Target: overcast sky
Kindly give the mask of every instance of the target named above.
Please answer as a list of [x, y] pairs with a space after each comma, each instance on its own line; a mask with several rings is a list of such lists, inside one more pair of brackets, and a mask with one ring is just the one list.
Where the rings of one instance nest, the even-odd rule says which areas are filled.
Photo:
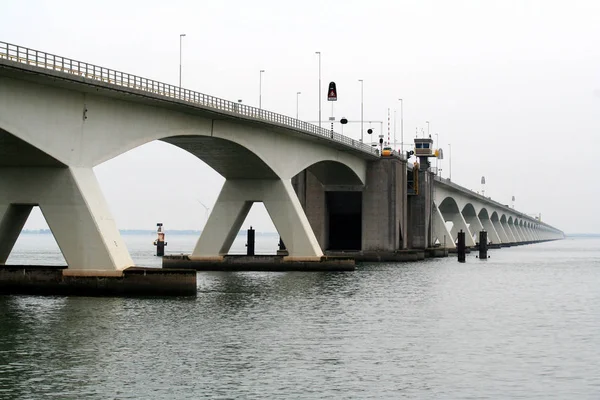
[[[400, 142], [400, 98], [404, 98], [404, 136], [407, 143], [430, 121], [431, 136], [437, 133], [446, 158], [441, 164], [443, 177], [449, 177], [449, 143], [452, 147], [452, 181], [478, 191], [482, 175], [486, 177], [486, 195], [507, 205], [514, 194], [519, 212], [542, 214], [543, 220], [567, 232], [600, 232], [598, 136], [600, 127], [600, 0], [555, 1], [551, 0], [476, 0], [300, 1], [263, 0], [247, 1], [64, 1], [2, 0], [0, 40], [175, 84], [179, 78], [179, 35], [183, 33], [183, 87], [256, 106], [259, 98], [259, 71], [263, 68], [262, 108], [293, 116], [296, 112], [296, 92], [302, 92], [299, 98], [299, 119], [318, 120], [318, 50], [322, 53], [323, 99], [328, 81], [337, 82], [339, 100], [335, 105], [335, 116], [360, 121], [360, 79], [364, 80], [364, 120], [383, 120], [386, 136], [388, 108], [392, 117], [390, 129], [393, 138], [395, 111], [398, 118], [395, 135]], [[206, 220], [204, 206], [213, 206], [224, 180], [200, 160], [168, 144], [151, 142], [94, 168], [119, 228], [124, 229], [151, 229], [161, 220], [167, 229], [201, 229]], [[254, 206], [244, 226], [252, 224], [260, 231], [275, 231], [262, 205]], [[29, 218], [26, 229], [47, 227], [38, 211]], [[343, 133], [359, 139], [359, 124], [348, 124]], [[323, 100], [323, 120], [330, 116], [330, 105]], [[371, 127], [379, 133], [379, 123]]]

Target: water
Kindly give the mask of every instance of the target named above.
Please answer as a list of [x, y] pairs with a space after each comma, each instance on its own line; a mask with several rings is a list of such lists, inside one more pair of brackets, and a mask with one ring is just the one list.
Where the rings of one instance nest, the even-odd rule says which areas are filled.
[[[352, 273], [199, 273], [197, 298], [113, 298], [0, 296], [0, 398], [113, 399], [260, 399], [269, 398], [302, 399], [463, 399], [467, 398], [598, 399], [600, 393], [600, 239], [578, 239], [490, 251], [491, 259], [479, 262], [473, 253], [463, 265], [452, 258], [400, 264], [364, 264]], [[125, 238], [136, 260], [155, 260], [146, 240]], [[171, 235], [169, 245], [178, 241]]]

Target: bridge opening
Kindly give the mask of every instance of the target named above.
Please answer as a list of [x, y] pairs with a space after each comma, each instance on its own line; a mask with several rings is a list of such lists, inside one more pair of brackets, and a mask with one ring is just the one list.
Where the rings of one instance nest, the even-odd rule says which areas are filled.
[[329, 221], [328, 244], [328, 250], [348, 250], [357, 251], [361, 250], [362, 242], [362, 192], [356, 191], [347, 192], [343, 191], [336, 191], [332, 192], [326, 192], [326, 201], [329, 212], [328, 221]]
[[251, 227], [254, 231], [255, 239], [255, 255], [271, 255], [276, 254], [280, 238], [280, 236], [263, 202], [254, 202], [239, 231], [230, 249], [228, 254], [238, 255], [247, 253], [248, 237], [248, 231]]
[[[186, 147], [188, 143], [179, 138], [167, 139], [171, 141], [181, 140], [175, 144], [166, 141], [156, 140], [137, 147], [101, 164], [94, 168], [104, 196], [133, 260], [136, 265], [161, 266], [160, 258], [154, 256], [155, 250], [154, 244], [156, 223], [162, 222], [168, 243], [165, 254], [191, 254], [213, 210], [225, 180], [223, 174], [240, 174], [247, 170], [260, 170], [261, 167], [241, 162], [237, 146], [229, 146], [230, 155], [223, 148], [228, 142], [219, 140], [206, 142], [206, 138], [190, 137], [190, 143], [198, 139], [198, 147], [193, 149]], [[256, 234], [256, 254], [273, 254], [277, 252], [279, 237], [276, 229], [263, 203], [255, 202], [242, 223], [228, 254], [246, 254], [247, 230], [252, 226]], [[224, 154], [228, 155], [222, 165], [212, 159]], [[122, 195], [132, 189], [136, 190], [133, 196]], [[207, 162], [217, 165], [219, 171]], [[211, 152], [206, 157], [202, 151]]]
[[3, 215], [0, 215], [0, 232], [4, 241], [0, 246], [0, 264], [13, 265], [34, 265], [63, 266], [68, 265], [38, 205], [12, 204]]

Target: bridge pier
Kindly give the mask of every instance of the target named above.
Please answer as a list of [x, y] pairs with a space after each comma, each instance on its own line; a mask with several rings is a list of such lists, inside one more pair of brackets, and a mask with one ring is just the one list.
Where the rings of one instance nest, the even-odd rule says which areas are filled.
[[444, 221], [444, 219], [438, 207], [434, 207], [433, 213], [432, 228], [433, 232], [432, 245], [436, 245], [436, 240], [439, 241], [439, 245], [445, 248], [456, 248], [456, 244], [453, 238], [451, 233], [448, 229]]
[[500, 221], [500, 223], [506, 236], [506, 244], [513, 244], [517, 242], [517, 241], [513, 233], [508, 224], [507, 220], [504, 216]]
[[323, 254], [290, 180], [266, 179], [227, 179], [224, 184], [203, 231], [190, 258], [194, 260], [205, 258], [218, 258], [227, 254], [245, 219], [253, 203], [262, 201], [287, 248], [290, 258], [319, 259]]
[[386, 157], [369, 163], [367, 169], [367, 179], [362, 196], [362, 250], [368, 252], [393, 252], [407, 248], [406, 234], [407, 230], [407, 206], [406, 161], [396, 157]]
[[480, 213], [478, 217], [482, 225], [484, 230], [488, 231], [488, 241], [495, 244], [501, 244], [502, 241], [497, 231], [489, 217], [486, 210], [485, 214]]
[[463, 209], [462, 215], [465, 221], [468, 226], [469, 232], [474, 242], [478, 240], [476, 236], [480, 231], [485, 230], [481, 221], [480, 221], [473, 208], [472, 207], [468, 209]]
[[6, 204], [0, 204], [0, 265], [4, 265], [6, 262], [27, 220], [34, 205], [26, 204]]
[[92, 271], [96, 270], [109, 271], [120, 271], [134, 264], [117, 229], [100, 189], [92, 168], [31, 168], [0, 168], [0, 212], [4, 210], [0, 226], [0, 233], [6, 234], [7, 242], [0, 250], [0, 261], [5, 262], [8, 255], [33, 206], [39, 205], [68, 265], [70, 271], [77, 270]]
[[[414, 164], [419, 167], [418, 176], [418, 195], [410, 196], [408, 200], [408, 224], [410, 228], [408, 232], [409, 244], [409, 248], [416, 249], [425, 249], [431, 247], [433, 234], [432, 230], [433, 196], [433, 175], [428, 170], [428, 163]], [[455, 242], [451, 238], [449, 242]]]

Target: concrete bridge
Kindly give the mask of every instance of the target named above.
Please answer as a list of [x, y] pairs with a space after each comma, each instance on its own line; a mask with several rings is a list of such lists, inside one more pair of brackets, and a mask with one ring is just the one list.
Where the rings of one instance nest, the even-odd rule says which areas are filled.
[[491, 240], [498, 243], [528, 242], [560, 238], [563, 232], [458, 186], [438, 179], [426, 170], [419, 171], [419, 196], [411, 196], [408, 192], [412, 173], [403, 157], [381, 157], [372, 147], [334, 132], [289, 117], [129, 74], [34, 50], [0, 42], [0, 238], [0, 264], [4, 264], [33, 206], [40, 207], [70, 269], [89, 271], [122, 270], [134, 264], [121, 238], [93, 171], [92, 167], [150, 141], [163, 140], [196, 155], [227, 179], [191, 256], [196, 259], [220, 257], [227, 254], [253, 202], [263, 202], [287, 248], [290, 258], [316, 260], [323, 256], [324, 250], [395, 251], [412, 248], [423, 249], [440, 242], [452, 248], [458, 228], [470, 233], [469, 237], [482, 228], [487, 229]]
[[434, 199], [433, 236], [433, 242], [445, 243], [446, 247], [452, 248], [460, 230], [466, 233], [465, 238], [467, 246], [475, 246], [478, 232], [485, 229], [488, 233], [488, 242], [506, 245], [555, 239], [564, 237], [562, 232], [528, 215], [524, 214], [484, 196], [453, 183], [446, 179], [435, 177]]

